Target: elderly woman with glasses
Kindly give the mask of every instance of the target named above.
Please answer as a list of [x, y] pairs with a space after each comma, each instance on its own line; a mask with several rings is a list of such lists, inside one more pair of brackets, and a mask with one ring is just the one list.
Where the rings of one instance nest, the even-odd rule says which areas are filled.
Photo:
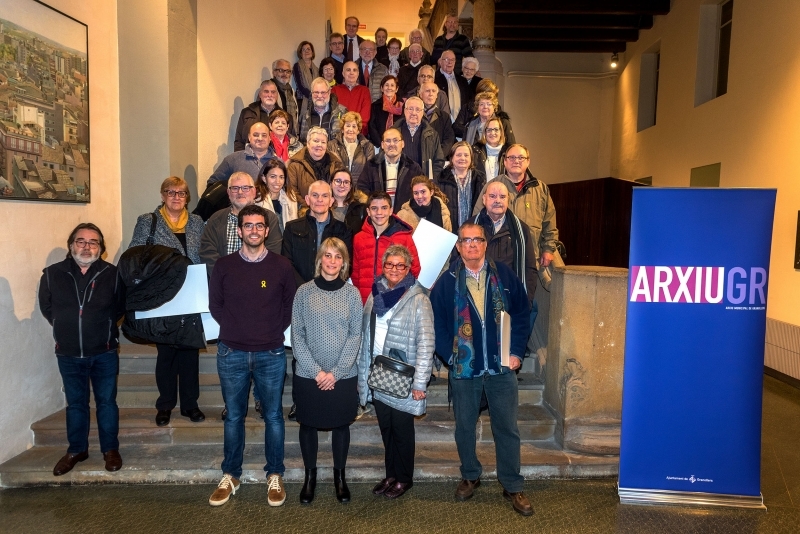
[[336, 154], [344, 165], [357, 180], [364, 168], [367, 161], [375, 155], [375, 146], [361, 133], [363, 129], [362, 117], [358, 112], [349, 111], [342, 116], [339, 122], [341, 132], [332, 138], [328, 144], [328, 150]]
[[[383, 495], [390, 499], [397, 499], [413, 486], [415, 443], [414, 417], [426, 413], [426, 391], [432, 368], [434, 345], [434, 328], [432, 308], [426, 291], [417, 281], [411, 271], [414, 260], [410, 251], [402, 245], [390, 245], [381, 256], [382, 273], [373, 284], [363, 312], [361, 349], [358, 360], [358, 391], [361, 404], [373, 401], [385, 449], [385, 476], [372, 490], [375, 495]], [[415, 369], [411, 390], [405, 398], [398, 398], [381, 391], [370, 389], [368, 382], [370, 368], [376, 356], [383, 356], [402, 361]]]
[[[151, 234], [152, 220], [156, 221], [155, 230], [152, 234], [152, 243], [173, 248], [191, 260], [194, 265], [202, 263], [199, 253], [201, 237], [204, 227], [204, 221], [198, 215], [188, 214], [187, 205], [191, 198], [187, 182], [182, 178], [174, 176], [164, 180], [160, 187], [162, 204], [152, 212], [139, 215], [129, 247], [146, 244]], [[205, 416], [198, 406], [199, 390], [199, 349], [161, 344], [156, 344], [157, 356], [155, 373], [159, 396], [156, 402], [156, 425], [163, 426], [169, 424], [172, 409], [176, 406], [180, 394], [180, 415], [187, 417], [193, 422], [203, 421]]]

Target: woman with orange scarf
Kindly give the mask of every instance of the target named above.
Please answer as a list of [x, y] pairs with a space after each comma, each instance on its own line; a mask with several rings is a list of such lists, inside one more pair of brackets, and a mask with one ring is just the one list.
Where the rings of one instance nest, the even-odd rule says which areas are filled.
[[391, 128], [395, 121], [402, 118], [404, 101], [397, 97], [398, 83], [398, 79], [391, 74], [384, 77], [381, 82], [381, 89], [383, 96], [379, 99], [372, 103], [368, 128], [369, 134], [369, 140], [376, 146], [380, 146], [383, 134], [388, 128]]

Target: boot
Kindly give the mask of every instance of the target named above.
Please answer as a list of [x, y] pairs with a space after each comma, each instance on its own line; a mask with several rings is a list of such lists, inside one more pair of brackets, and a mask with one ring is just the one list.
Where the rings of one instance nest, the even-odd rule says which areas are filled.
[[310, 504], [314, 500], [317, 474], [317, 468], [307, 469], [305, 471], [304, 483], [300, 493], [299, 499], [301, 504]]
[[334, 467], [333, 474], [336, 496], [337, 500], [341, 503], [349, 503], [351, 495], [345, 480], [345, 469], [335, 469]]

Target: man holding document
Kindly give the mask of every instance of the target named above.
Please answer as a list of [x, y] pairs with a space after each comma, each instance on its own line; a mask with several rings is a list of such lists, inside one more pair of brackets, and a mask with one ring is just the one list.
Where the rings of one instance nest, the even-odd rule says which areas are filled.
[[[482, 468], [476, 453], [476, 428], [482, 394], [486, 393], [491, 417], [491, 425], [496, 447], [497, 474], [505, 498], [511, 501], [514, 510], [525, 516], [533, 515], [533, 510], [523, 491], [524, 479], [520, 472], [520, 439], [517, 425], [518, 387], [515, 371], [521, 367], [530, 330], [528, 300], [524, 286], [511, 269], [486, 257], [487, 241], [483, 226], [466, 222], [460, 227], [456, 247], [460, 255], [440, 278], [432, 290], [431, 299], [435, 320], [436, 352], [448, 365], [456, 424], [455, 439], [460, 459], [462, 480], [454, 493], [458, 500], [468, 500], [479, 485]], [[503, 327], [507, 327], [510, 321], [510, 336], [502, 336]]]

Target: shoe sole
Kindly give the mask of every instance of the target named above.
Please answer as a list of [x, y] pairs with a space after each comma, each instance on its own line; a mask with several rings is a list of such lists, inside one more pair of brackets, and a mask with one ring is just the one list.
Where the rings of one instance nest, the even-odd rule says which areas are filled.
[[273, 507], [277, 507], [281, 506], [285, 503], [286, 499], [284, 496], [284, 499], [279, 502], [270, 501], [268, 498], [268, 502], [269, 506]]
[[238, 487], [235, 487], [225, 500], [221, 501], [213, 501], [209, 498], [209, 504], [212, 506], [221, 506], [225, 504], [230, 500], [231, 496], [235, 495], [235, 493], [238, 489]]

